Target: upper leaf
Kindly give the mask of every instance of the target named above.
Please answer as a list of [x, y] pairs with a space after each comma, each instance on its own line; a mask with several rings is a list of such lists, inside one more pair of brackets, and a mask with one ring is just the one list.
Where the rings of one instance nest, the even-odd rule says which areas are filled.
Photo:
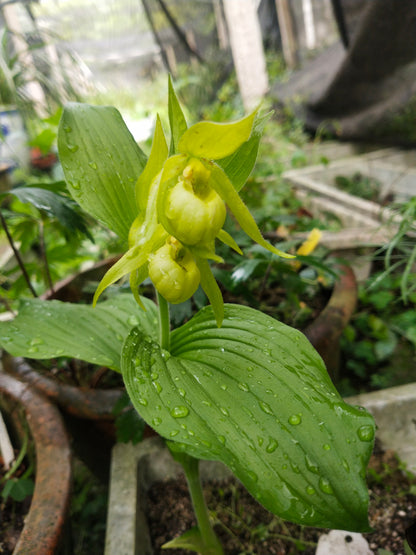
[[178, 151], [178, 145], [181, 137], [187, 129], [187, 123], [173, 86], [170, 75], [169, 78], [168, 85], [169, 90], [168, 107], [168, 111], [171, 134], [170, 155], [176, 154]]
[[140, 310], [131, 293], [124, 293], [101, 303], [95, 308], [89, 305], [67, 303], [55, 300], [51, 301], [32, 299], [22, 301], [18, 316], [9, 321], [0, 322], [0, 346], [14, 356], [22, 356], [34, 359], [48, 359], [63, 356], [72, 357], [92, 363], [106, 366], [115, 370], [120, 370], [120, 354], [123, 341], [132, 327], [139, 325], [149, 336], [154, 337], [157, 327], [157, 309], [152, 301], [142, 298], [147, 310]]
[[65, 107], [61, 120], [58, 133], [58, 144], [59, 154], [65, 176], [71, 195], [84, 209], [106, 225], [122, 238], [127, 239], [130, 226], [137, 215], [137, 209], [135, 199], [135, 184], [146, 163], [146, 157], [134, 140], [118, 111], [112, 107], [98, 107], [76, 103], [70, 103]]
[[306, 338], [299, 332], [255, 310], [243, 306], [226, 305], [223, 327], [218, 330], [211, 307], [205, 308], [186, 324], [172, 333], [171, 352], [163, 351], [156, 343], [134, 328], [125, 343], [122, 356], [122, 372], [129, 395], [140, 414], [162, 436], [178, 443], [184, 451], [197, 458], [222, 460], [231, 469], [247, 488], [266, 508], [284, 518], [301, 524], [361, 531], [368, 530], [367, 510], [368, 494], [363, 475], [371, 453], [374, 434], [374, 421], [368, 413], [345, 403], [334, 388], [321, 359]]
[[253, 112], [252, 114], [234, 123], [226, 123], [200, 122], [190, 127], [182, 136], [179, 142], [178, 147], [179, 152], [184, 153], [199, 158], [205, 158], [209, 160], [214, 160], [224, 158], [236, 151], [243, 143], [249, 139], [252, 130], [253, 122], [257, 112]]

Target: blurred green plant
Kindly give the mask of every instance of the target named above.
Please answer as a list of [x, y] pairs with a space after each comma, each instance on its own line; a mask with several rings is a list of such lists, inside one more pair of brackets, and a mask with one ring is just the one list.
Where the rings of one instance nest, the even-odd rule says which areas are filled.
[[0, 194], [0, 218], [2, 230], [0, 234], [4, 248], [8, 247], [12, 256], [8, 262], [3, 265], [1, 272], [0, 293], [4, 305], [10, 309], [10, 303], [29, 292], [35, 297], [47, 289], [53, 289], [53, 283], [67, 273], [70, 267], [75, 267], [85, 260], [85, 254], [76, 255], [84, 239], [94, 240], [90, 231], [90, 226], [93, 220], [82, 213], [78, 205], [70, 198], [64, 181], [55, 182], [45, 177], [40, 181], [33, 177], [28, 184], [16, 186]]
[[[343, 355], [343, 369], [341, 373], [342, 378], [339, 386], [345, 395], [369, 390], [384, 388], [414, 381], [414, 367], [416, 359], [416, 292], [408, 292], [405, 304], [400, 295], [402, 278], [401, 274], [379, 272], [370, 277], [367, 283], [360, 288], [358, 309], [344, 332], [341, 344]], [[412, 281], [416, 278], [416, 274], [412, 273], [408, 276]]]

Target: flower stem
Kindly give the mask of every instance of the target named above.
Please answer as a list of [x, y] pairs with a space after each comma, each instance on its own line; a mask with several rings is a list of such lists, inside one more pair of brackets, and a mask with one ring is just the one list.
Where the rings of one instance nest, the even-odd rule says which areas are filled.
[[159, 311], [159, 336], [160, 344], [161, 348], [169, 351], [170, 347], [170, 324], [169, 309], [169, 305], [165, 298], [157, 292], [157, 296]]
[[212, 527], [202, 488], [199, 472], [199, 460], [191, 456], [185, 454], [181, 454], [180, 461], [183, 466], [189, 489], [195, 514], [197, 519], [199, 531], [204, 544], [205, 549], [201, 553], [204, 555], [223, 555], [224, 553], [219, 540]]

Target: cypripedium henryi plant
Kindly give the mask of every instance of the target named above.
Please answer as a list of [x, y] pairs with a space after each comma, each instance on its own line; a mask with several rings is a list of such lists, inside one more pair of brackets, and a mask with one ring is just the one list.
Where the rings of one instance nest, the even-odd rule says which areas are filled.
[[[201, 493], [198, 478], [198, 459], [222, 460], [263, 506], [280, 517], [301, 524], [356, 531], [368, 531], [368, 494], [364, 477], [374, 438], [374, 419], [364, 410], [345, 403], [332, 384], [320, 357], [302, 333], [250, 307], [224, 303], [209, 264], [222, 262], [214, 249], [218, 240], [242, 254], [234, 239], [223, 229], [227, 210], [251, 239], [278, 256], [287, 256], [263, 238], [239, 192], [254, 167], [265, 118], [256, 111], [237, 122], [224, 124], [201, 122], [189, 127], [170, 82], [169, 87], [170, 145], [157, 119], [151, 152], [147, 158], [134, 140], [116, 109], [71, 103], [64, 110], [59, 131], [59, 153], [67, 184], [74, 199], [86, 210], [125, 240], [126, 252], [105, 275], [96, 292], [93, 306], [35, 299], [24, 301], [15, 320], [0, 323], [1, 345], [12, 354], [34, 358], [69, 356], [108, 366], [121, 373], [130, 399], [144, 420], [166, 440], [175, 458], [181, 462], [188, 478], [199, 527], [169, 543], [166, 547], [183, 547], [207, 555], [224, 553], [213, 531]], [[188, 300], [200, 285], [211, 302], [178, 329], [170, 329], [169, 304]], [[100, 297], [107, 287], [128, 275], [132, 292]], [[157, 304], [139, 295], [139, 285], [149, 276], [157, 291]], [[318, 239], [316, 232], [303, 248], [309, 253]]]
[[193, 295], [200, 284], [211, 302], [218, 326], [222, 323], [224, 313], [221, 293], [212, 274], [208, 260], [224, 262], [215, 252], [215, 239], [219, 239], [241, 254], [241, 250], [230, 235], [223, 229], [227, 206], [245, 232], [262, 246], [280, 256], [291, 257], [272, 246], [262, 236], [255, 222], [223, 168], [214, 161], [233, 155], [250, 137], [257, 112], [233, 124], [217, 124], [209, 122], [200, 122], [185, 130], [172, 145], [173, 154], [169, 156], [167, 144], [158, 118], [152, 149], [146, 165], [136, 184], [135, 199], [138, 214], [131, 225], [128, 238], [129, 250], [108, 272], [97, 289], [94, 304], [104, 289], [125, 275], [130, 273], [130, 284], [139, 304], [138, 285], [149, 276], [156, 289], [167, 302], [174, 304], [184, 302]]

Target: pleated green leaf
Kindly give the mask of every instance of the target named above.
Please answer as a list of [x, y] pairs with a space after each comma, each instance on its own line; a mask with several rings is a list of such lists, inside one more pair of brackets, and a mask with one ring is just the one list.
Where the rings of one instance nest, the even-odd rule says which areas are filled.
[[129, 395], [140, 414], [160, 435], [177, 443], [178, 447], [196, 458], [219, 460], [225, 463], [264, 506], [281, 517], [301, 524], [360, 531], [369, 530], [367, 515], [368, 494], [364, 479], [366, 465], [371, 453], [374, 436], [374, 421], [366, 411], [346, 404], [334, 388], [321, 359], [306, 338], [299, 332], [253, 309], [227, 304], [222, 328], [218, 328], [211, 307], [205, 308], [186, 324], [172, 333], [170, 352], [165, 351], [138, 329], [133, 329], [125, 343], [122, 356], [122, 372]]
[[120, 370], [120, 355], [123, 341], [133, 326], [139, 326], [149, 337], [156, 337], [158, 328], [157, 309], [152, 301], [142, 298], [146, 311], [139, 308], [131, 293], [123, 293], [112, 299], [102, 302], [95, 308], [89, 305], [67, 303], [55, 300], [51, 301], [32, 299], [22, 301], [17, 317], [10, 321], [0, 322], [0, 346], [14, 356], [20, 356], [36, 359], [47, 359], [64, 356], [80, 359], [95, 364], [103, 365], [118, 371]]
[[114, 107], [99, 107], [77, 103], [69, 103], [65, 108], [59, 125], [58, 140], [59, 155], [70, 193], [80, 206], [123, 238], [127, 239], [130, 226], [137, 215], [137, 209], [135, 199], [135, 184], [146, 163], [146, 157], [135, 141], [125, 124], [119, 112]]

